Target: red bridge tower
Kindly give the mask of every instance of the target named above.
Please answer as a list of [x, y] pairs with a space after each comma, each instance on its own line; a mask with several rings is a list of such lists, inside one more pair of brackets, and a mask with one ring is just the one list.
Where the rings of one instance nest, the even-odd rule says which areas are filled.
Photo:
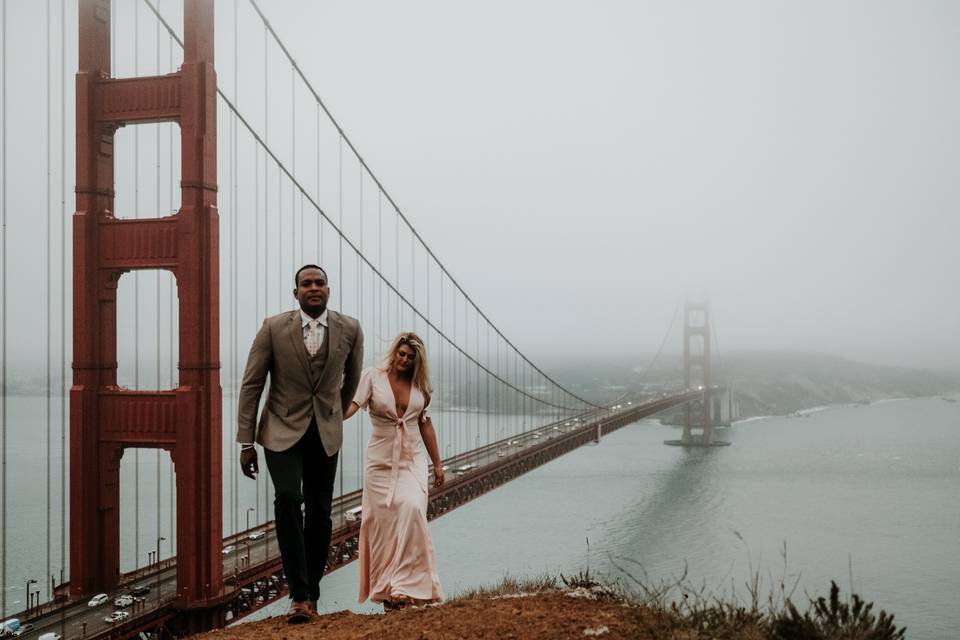
[[[176, 472], [177, 532], [177, 606], [209, 617], [224, 597], [221, 554], [221, 389], [219, 377], [219, 295], [216, 148], [216, 76], [214, 68], [213, 0], [184, 0], [184, 61], [178, 72], [157, 77], [111, 78], [110, 0], [81, 0], [79, 4], [79, 66], [76, 89], [76, 210], [73, 223], [74, 363], [70, 403], [71, 455], [70, 590], [76, 595], [108, 590], [118, 583], [120, 550], [119, 465], [125, 447], [157, 447], [170, 451]], [[129, 391], [117, 387], [117, 282], [124, 272], [138, 269], [167, 269], [175, 275], [179, 299], [179, 385], [175, 390]], [[154, 122], [177, 122], [181, 135], [182, 209], [168, 217], [121, 219], [114, 216], [114, 134], [119, 127]]]

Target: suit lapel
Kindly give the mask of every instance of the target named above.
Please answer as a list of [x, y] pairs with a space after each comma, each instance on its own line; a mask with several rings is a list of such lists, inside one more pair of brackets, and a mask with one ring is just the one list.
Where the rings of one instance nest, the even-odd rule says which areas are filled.
[[307, 359], [307, 353], [303, 338], [303, 330], [299, 311], [295, 311], [290, 315], [288, 334], [292, 344], [293, 349], [301, 365], [308, 380], [310, 380], [310, 370], [309, 363]]
[[319, 389], [321, 382], [325, 377], [327, 371], [339, 345], [340, 334], [342, 329], [339, 314], [328, 310], [328, 325], [325, 334], [326, 350], [327, 354], [323, 369], [314, 384], [315, 391]]

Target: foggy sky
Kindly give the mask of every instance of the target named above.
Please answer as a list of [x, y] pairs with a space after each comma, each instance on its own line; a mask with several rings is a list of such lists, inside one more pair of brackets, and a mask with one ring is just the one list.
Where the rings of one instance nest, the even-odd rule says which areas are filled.
[[476, 300], [523, 347], [540, 354], [654, 350], [679, 300], [708, 292], [721, 348], [813, 349], [872, 362], [940, 367], [960, 367], [960, 267], [957, 170], [960, 157], [960, 6], [947, 2], [763, 2], [379, 2], [270, 2], [270, 20], [402, 208]]
[[[960, 91], [958, 87], [960, 6], [949, 2], [402, 2], [315, 2], [270, 0], [263, 9], [290, 51], [406, 215], [476, 302], [524, 352], [548, 360], [656, 350], [679, 302], [708, 295], [720, 349], [812, 349], [870, 362], [960, 369], [960, 296], [957, 292], [960, 186]], [[36, 310], [44, 288], [24, 273], [10, 294]], [[29, 127], [12, 126], [8, 146], [27, 155]], [[43, 124], [42, 108], [29, 113], [10, 108], [14, 123]], [[8, 180], [43, 183], [42, 171], [20, 176], [14, 161]], [[43, 40], [21, 32], [22, 46], [39, 53]], [[29, 70], [10, 70], [9, 80], [29, 85]], [[71, 145], [67, 204], [73, 210]], [[42, 71], [43, 55], [28, 58]]]

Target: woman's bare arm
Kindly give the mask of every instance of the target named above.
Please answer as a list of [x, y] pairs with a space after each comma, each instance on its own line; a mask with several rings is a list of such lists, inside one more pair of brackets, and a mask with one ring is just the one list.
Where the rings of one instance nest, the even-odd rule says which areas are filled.
[[434, 486], [439, 487], [443, 486], [444, 482], [444, 473], [442, 467], [442, 461], [440, 457], [436, 435], [431, 418], [427, 417], [424, 421], [419, 424], [420, 433], [426, 448], [434, 467]]

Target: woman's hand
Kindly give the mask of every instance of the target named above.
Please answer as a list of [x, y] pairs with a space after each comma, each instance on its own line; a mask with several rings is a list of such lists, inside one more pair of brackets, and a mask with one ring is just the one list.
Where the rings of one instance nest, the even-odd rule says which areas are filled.
[[434, 466], [434, 482], [433, 484], [435, 488], [439, 488], [443, 487], [445, 480], [444, 469], [443, 471], [442, 465]]
[[356, 402], [352, 401], [344, 414], [344, 420], [346, 420], [353, 416], [360, 408]]

